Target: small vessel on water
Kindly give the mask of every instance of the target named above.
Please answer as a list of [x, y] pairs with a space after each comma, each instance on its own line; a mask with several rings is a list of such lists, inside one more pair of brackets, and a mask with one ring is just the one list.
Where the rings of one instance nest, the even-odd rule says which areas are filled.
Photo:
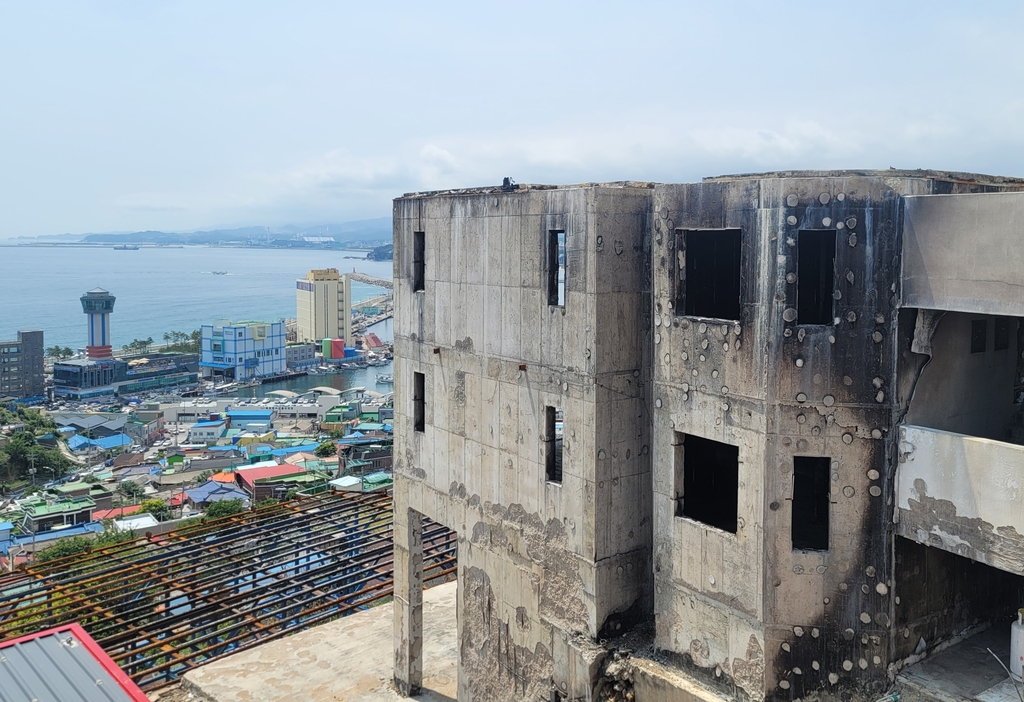
[[394, 377], [391, 375], [376, 374], [376, 384], [394, 384]]
[[112, 248], [115, 250], [120, 250], [124, 251], [133, 250], [138, 250], [141, 248], [137, 245], [133, 244], [123, 244], [121, 245], [117, 245]]
[[227, 275], [227, 271], [213, 271], [211, 272], [215, 275]]

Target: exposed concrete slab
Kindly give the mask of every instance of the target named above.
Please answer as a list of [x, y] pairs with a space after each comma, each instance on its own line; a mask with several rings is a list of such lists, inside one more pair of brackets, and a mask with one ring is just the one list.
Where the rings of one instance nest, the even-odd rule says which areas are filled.
[[[404, 699], [393, 689], [393, 606], [386, 604], [237, 654], [192, 671], [185, 676], [186, 686], [216, 702], [362, 702]], [[423, 692], [415, 699], [428, 702], [454, 702], [457, 685], [457, 656], [456, 615], [457, 583], [451, 582], [428, 589], [423, 596]]]
[[1005, 672], [987, 649], [991, 649], [1002, 661], [1008, 663], [1010, 633], [1008, 626], [996, 626], [969, 638], [904, 670], [897, 678], [897, 688], [911, 693], [904, 696], [914, 700], [940, 700], [944, 702], [960, 702], [964, 700], [981, 700], [985, 702], [997, 702], [1002, 699], [1007, 691], [1019, 701]]

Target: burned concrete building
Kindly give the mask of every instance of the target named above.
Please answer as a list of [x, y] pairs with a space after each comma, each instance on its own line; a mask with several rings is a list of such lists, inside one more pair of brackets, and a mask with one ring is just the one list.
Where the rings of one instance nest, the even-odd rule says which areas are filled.
[[1017, 250], [1024, 225], [1024, 180], [955, 173], [894, 171], [790, 172], [709, 178], [694, 184], [621, 183], [472, 189], [407, 195], [394, 201], [396, 298], [395, 605], [396, 684], [408, 695], [421, 685], [421, 521], [426, 517], [459, 532], [459, 700], [591, 700], [603, 695], [617, 638], [645, 622], [666, 674], [656, 684], [635, 679], [634, 700], [671, 699], [672, 681], [690, 679], [715, 694], [751, 700], [799, 698], [814, 694], [868, 697], [886, 690], [900, 671], [974, 630], [1001, 622], [1021, 605], [1024, 565], [1024, 327], [1024, 261]]

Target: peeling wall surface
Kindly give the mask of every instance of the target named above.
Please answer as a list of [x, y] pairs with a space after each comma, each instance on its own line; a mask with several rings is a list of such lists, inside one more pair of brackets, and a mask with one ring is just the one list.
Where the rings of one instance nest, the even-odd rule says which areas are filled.
[[[613, 185], [409, 196], [396, 201], [394, 214], [396, 320], [395, 511], [420, 513], [459, 531], [460, 700], [548, 699], [553, 688], [571, 699], [591, 699], [599, 658], [594, 640], [612, 636], [651, 610], [650, 427], [649, 406], [649, 186]], [[548, 236], [556, 231], [565, 232], [565, 298], [562, 306], [548, 304]], [[545, 408], [563, 411], [561, 482], [547, 481], [545, 469]], [[415, 655], [416, 628], [403, 620], [396, 623], [399, 668]], [[413, 373], [425, 375], [425, 430], [414, 430]], [[414, 232], [425, 233], [425, 289], [414, 291]], [[409, 546], [396, 535], [396, 554], [407, 560]]]
[[1019, 293], [1024, 282], [1024, 269], [1020, 264], [1019, 241], [1024, 228], [1024, 192], [995, 192], [914, 197], [906, 199], [905, 254], [903, 264], [903, 304], [908, 307], [1017, 316], [1024, 316], [1024, 297]]
[[1024, 446], [948, 432], [907, 425], [900, 428], [900, 464], [897, 476], [898, 533], [906, 538], [1011, 572], [1024, 573]]

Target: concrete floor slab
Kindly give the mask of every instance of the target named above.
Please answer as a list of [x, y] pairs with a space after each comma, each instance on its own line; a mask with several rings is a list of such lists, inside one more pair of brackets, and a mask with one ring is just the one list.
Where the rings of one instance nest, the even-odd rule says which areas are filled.
[[[189, 672], [185, 676], [185, 686], [215, 702], [367, 702], [403, 700], [392, 687], [393, 643], [393, 607], [387, 604], [236, 654]], [[457, 582], [451, 582], [431, 588], [424, 593], [423, 617], [424, 692], [416, 700], [434, 702], [455, 702], [457, 691], [457, 641], [456, 610]]]
[[1019, 700], [1006, 673], [988, 650], [996, 654], [1004, 663], [1008, 664], [1010, 635], [1008, 625], [999, 625], [988, 629], [954, 645], [943, 651], [907, 668], [898, 676], [897, 683], [912, 687], [921, 695], [929, 698], [957, 702], [964, 700], [980, 700], [984, 702], [999, 702], [1010, 693], [1015, 701]]

